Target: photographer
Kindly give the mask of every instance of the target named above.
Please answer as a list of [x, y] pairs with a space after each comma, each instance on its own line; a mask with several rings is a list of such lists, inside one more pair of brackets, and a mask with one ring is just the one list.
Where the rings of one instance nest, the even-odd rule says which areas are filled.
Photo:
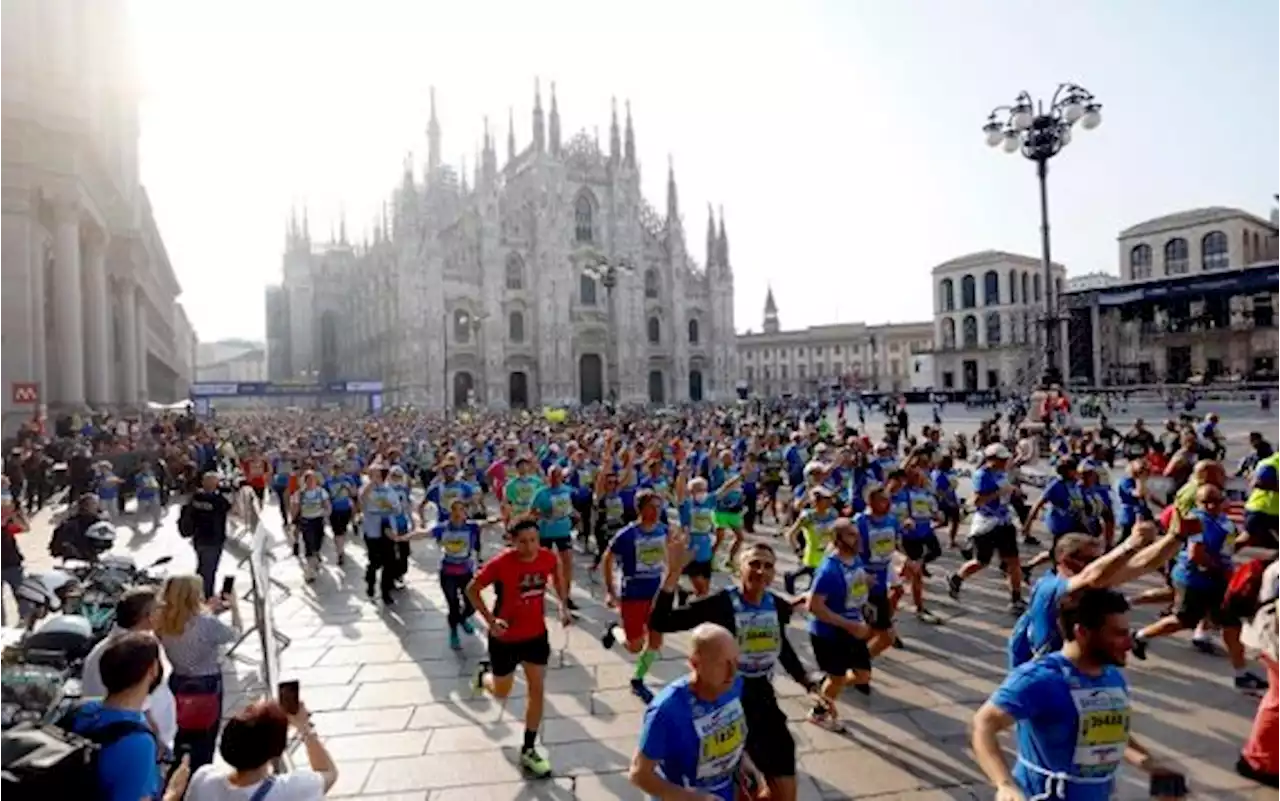
[[195, 551], [197, 563], [196, 570], [202, 581], [205, 597], [214, 597], [216, 574], [227, 536], [227, 517], [232, 507], [228, 488], [220, 486], [220, 478], [216, 472], [205, 472], [200, 489], [194, 493], [180, 514], [179, 527], [182, 536], [189, 538]]

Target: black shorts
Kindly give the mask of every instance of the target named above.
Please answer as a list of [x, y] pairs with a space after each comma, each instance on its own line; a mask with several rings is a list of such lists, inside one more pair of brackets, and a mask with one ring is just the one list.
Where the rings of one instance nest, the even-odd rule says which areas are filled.
[[1272, 549], [1277, 548], [1277, 517], [1263, 512], [1247, 511], [1245, 515], [1245, 528], [1249, 536], [1249, 542], [1250, 546]]
[[1210, 585], [1202, 587], [1175, 586], [1175, 599], [1174, 614], [1182, 625], [1189, 628], [1197, 625], [1206, 619], [1224, 628], [1238, 627], [1241, 621], [1223, 610], [1223, 602], [1226, 594], [1227, 582], [1223, 580]]
[[960, 510], [959, 506], [953, 506], [948, 504], [944, 504], [939, 507], [941, 513], [944, 519], [947, 524], [958, 524], [961, 520]]
[[767, 678], [744, 678], [741, 702], [748, 731], [746, 750], [757, 767], [766, 778], [777, 778], [792, 777], [796, 775], [796, 749], [795, 742], [787, 726], [786, 715], [779, 708], [772, 685]]
[[511, 642], [500, 640], [490, 635], [488, 639], [488, 652], [492, 675], [498, 677], [505, 677], [513, 674], [518, 665], [525, 664], [544, 666], [548, 663], [550, 655], [550, 646], [548, 634], [544, 631], [541, 635], [530, 639]]
[[971, 537], [969, 541], [969, 547], [973, 550], [976, 561], [985, 566], [990, 563], [993, 555], [998, 553], [1002, 559], [1018, 558], [1019, 554], [1017, 531], [1011, 523], [1004, 523], [997, 526], [984, 534]]
[[683, 569], [683, 575], [693, 578], [704, 578], [709, 580], [712, 575], [712, 560], [704, 561], [692, 561]]
[[810, 640], [817, 667], [829, 676], [842, 678], [852, 671], [867, 671], [871, 669], [871, 659], [866, 642], [858, 639], [844, 631], [840, 630], [829, 636], [810, 634]]
[[931, 534], [925, 537], [917, 538], [909, 538], [903, 537], [900, 541], [900, 549], [909, 561], [923, 561], [927, 553], [940, 553], [941, 547], [936, 535]]
[[887, 591], [883, 588], [876, 588], [869, 593], [867, 605], [868, 609], [867, 622], [874, 631], [888, 631], [893, 629], [893, 612], [887, 596]]
[[540, 537], [540, 543], [541, 547], [551, 550], [562, 552], [571, 550], [573, 546], [572, 537], [558, 537], [554, 538]]

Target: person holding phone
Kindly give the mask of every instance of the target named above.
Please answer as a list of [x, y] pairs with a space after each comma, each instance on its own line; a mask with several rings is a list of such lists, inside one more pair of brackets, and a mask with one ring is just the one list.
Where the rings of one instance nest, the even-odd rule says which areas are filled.
[[[263, 700], [251, 704], [227, 721], [223, 731], [219, 752], [227, 766], [206, 765], [197, 770], [189, 780], [185, 801], [320, 801], [337, 782], [338, 771], [332, 758], [310, 723], [310, 714], [295, 694], [287, 699], [282, 692], [281, 701]], [[304, 746], [310, 767], [277, 774], [272, 766], [288, 748], [290, 727]], [[296, 692], [297, 682], [286, 683]]]

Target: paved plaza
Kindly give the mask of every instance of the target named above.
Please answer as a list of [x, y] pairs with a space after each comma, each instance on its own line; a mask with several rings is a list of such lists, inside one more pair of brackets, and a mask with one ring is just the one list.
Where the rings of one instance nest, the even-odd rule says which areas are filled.
[[[597, 640], [612, 612], [603, 607], [601, 586], [588, 583], [582, 558], [574, 595], [582, 610], [579, 625], [567, 632], [551, 622], [552, 660], [547, 679], [546, 719], [541, 736], [558, 778], [536, 783], [523, 782], [516, 761], [523, 716], [523, 687], [505, 704], [472, 696], [468, 681], [484, 651], [483, 638], [466, 638], [460, 655], [447, 647], [444, 605], [435, 577], [437, 557], [430, 543], [415, 543], [409, 586], [391, 611], [364, 600], [362, 548], [352, 545], [345, 573], [340, 576], [330, 557], [318, 582], [305, 586], [299, 564], [280, 546], [271, 576], [289, 589], [274, 596], [278, 628], [293, 639], [281, 658], [284, 678], [295, 678], [342, 775], [330, 797], [407, 801], [501, 801], [512, 799], [639, 799], [626, 776], [644, 710], [628, 689], [632, 662], [620, 649], [605, 651]], [[846, 737], [806, 724], [803, 692], [785, 676], [775, 682], [798, 747], [802, 800], [868, 798], [899, 801], [990, 798], [992, 794], [970, 754], [967, 731], [971, 715], [1004, 676], [1005, 643], [1012, 623], [998, 572], [981, 575], [968, 583], [959, 604], [946, 598], [941, 574], [958, 563], [950, 550], [935, 569], [927, 591], [943, 626], [918, 625], [904, 601], [900, 629], [906, 648], [887, 652], [876, 664], [871, 698], [845, 694], [840, 711], [851, 732]], [[1184, 636], [1155, 644], [1147, 661], [1130, 663], [1128, 672], [1135, 702], [1134, 731], [1163, 758], [1185, 769], [1195, 796], [1208, 799], [1275, 799], [1275, 794], [1236, 776], [1233, 767], [1240, 744], [1246, 739], [1257, 701], [1234, 691], [1226, 658], [1200, 655]], [[119, 549], [133, 552], [141, 561], [173, 553], [173, 570], [192, 570], [195, 561], [176, 533], [174, 513], [159, 534], [147, 537], [122, 526]], [[256, 681], [256, 648], [247, 647], [229, 667], [230, 709], [266, 691]], [[651, 687], [683, 673], [688, 635], [671, 636], [650, 676]], [[32, 571], [46, 564], [47, 523], [21, 540]], [[1276, 421], [1233, 419], [1226, 424], [1233, 444], [1255, 427], [1274, 438]], [[1118, 798], [1147, 798], [1146, 781], [1126, 769]], [[790, 634], [807, 666], [814, 664], [800, 620]], [[955, 411], [946, 429], [968, 426], [977, 415]], [[274, 535], [281, 531], [278, 509], [268, 506], [263, 516]], [[780, 568], [795, 565], [789, 553], [781, 555]], [[236, 568], [230, 552], [223, 560], [224, 571]], [[1155, 612], [1141, 609], [1135, 619], [1146, 622]]]

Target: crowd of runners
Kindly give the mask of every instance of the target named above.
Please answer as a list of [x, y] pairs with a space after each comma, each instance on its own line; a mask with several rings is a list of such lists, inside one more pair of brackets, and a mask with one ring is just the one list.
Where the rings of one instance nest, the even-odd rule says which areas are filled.
[[[546, 664], [552, 651], [543, 600], [552, 591], [561, 627], [575, 623], [574, 592], [596, 592], [617, 615], [600, 636], [601, 647], [624, 649], [634, 660], [632, 691], [648, 709], [630, 775], [635, 786], [657, 798], [796, 797], [796, 751], [770, 681], [780, 666], [811, 698], [811, 724], [842, 731], [838, 702], [846, 688], [871, 695], [876, 661], [888, 648], [908, 647], [894, 624], [904, 610], [926, 625], [942, 623], [932, 606], [943, 594], [957, 599], [995, 561], [1016, 621], [1008, 646], [1010, 674], [974, 719], [974, 752], [1002, 800], [1107, 798], [1123, 761], [1152, 774], [1153, 789], [1174, 797], [1185, 783], [1130, 734], [1130, 698], [1122, 668], [1128, 653], [1143, 659], [1151, 641], [1192, 628], [1198, 648], [1213, 650], [1220, 635], [1241, 691], [1267, 691], [1268, 679], [1254, 672], [1240, 639], [1260, 589], [1275, 596], [1275, 570], [1261, 575], [1276, 546], [1277, 458], [1263, 437], [1256, 437], [1242, 516], [1224, 509], [1229, 471], [1217, 460], [1217, 417], [1172, 426], [1172, 439], [1137, 426], [1122, 434], [997, 420], [985, 426], [973, 449], [929, 424], [912, 433], [896, 411], [884, 427], [859, 407], [793, 400], [775, 404], [692, 407], [665, 414], [611, 409], [579, 409], [562, 422], [527, 413], [432, 416], [408, 410], [361, 417], [345, 413], [240, 413], [166, 431], [165, 448], [181, 450], [202, 471], [234, 472], [263, 498], [272, 495], [309, 582], [358, 555], [365, 564], [363, 590], [371, 602], [393, 607], [405, 584], [414, 540], [429, 540], [440, 550], [439, 582], [447, 602], [450, 646], [483, 631], [488, 650], [474, 677], [474, 691], [506, 698], [520, 670], [529, 691], [520, 764], [532, 778], [552, 775], [551, 762], [537, 744]], [[668, 633], [692, 630], [689, 677], [651, 689], [646, 679]], [[1130, 603], [1163, 604], [1168, 615], [1140, 631], [1129, 631]], [[1244, 754], [1239, 770], [1262, 781], [1275, 781], [1274, 741], [1270, 757]], [[1121, 588], [1139, 575], [1165, 572], [1168, 587], [1124, 596]], [[998, 732], [1016, 725], [1018, 760], [1011, 768], [996, 742]], [[966, 560], [950, 575], [932, 564], [950, 547]], [[802, 618], [815, 665], [805, 665], [796, 652]], [[1037, 530], [1051, 537], [1043, 552], [1024, 560], [1019, 544], [1037, 546]], [[1233, 570], [1235, 552], [1247, 546], [1263, 559]], [[781, 574], [778, 553], [795, 550], [800, 569]], [[1024, 485], [1035, 469], [1048, 474], [1042, 490]], [[118, 485], [108, 464], [97, 491]], [[1260, 708], [1275, 722], [1274, 688]], [[1274, 652], [1264, 663], [1275, 685]], [[1045, 572], [1027, 592], [1033, 571]]]

